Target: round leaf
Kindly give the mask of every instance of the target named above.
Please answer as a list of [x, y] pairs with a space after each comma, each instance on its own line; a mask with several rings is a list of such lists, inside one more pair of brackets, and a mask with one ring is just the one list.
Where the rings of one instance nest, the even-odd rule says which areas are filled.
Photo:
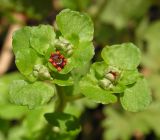
[[91, 20], [88, 16], [84, 14], [80, 14], [79, 12], [68, 10], [70, 9], [65, 9], [57, 15], [56, 20], [58, 27], [64, 37], [68, 39], [72, 38], [72, 36], [78, 36], [81, 41], [91, 41], [93, 38], [94, 29], [93, 24]]
[[39, 54], [43, 55], [47, 52], [48, 48], [52, 47], [54, 46], [55, 34], [52, 26], [48, 25], [39, 25], [41, 26], [33, 27], [32, 28], [31, 32], [30, 41], [31, 47], [35, 49]]
[[12, 46], [13, 44], [13, 50], [16, 55], [17, 51], [23, 50], [29, 48], [30, 46], [29, 38], [30, 36], [31, 27], [25, 27], [23, 28], [18, 30], [14, 32], [13, 37]]
[[28, 84], [26, 81], [22, 80], [14, 80], [10, 87], [9, 93], [11, 102], [16, 104], [19, 105], [26, 105], [31, 109], [42, 105], [50, 101], [50, 99], [54, 96], [55, 92], [54, 88], [47, 84], [42, 82], [36, 82], [32, 84]]
[[75, 60], [75, 65], [80, 66], [80, 65], [84, 65], [91, 60], [94, 54], [94, 48], [92, 43], [90, 42], [80, 42], [78, 46], [78, 48], [77, 46], [74, 50], [73, 56], [72, 56]]
[[139, 72], [137, 71], [139, 70], [126, 70], [122, 71], [122, 72], [121, 76], [122, 75], [119, 80], [118, 83], [122, 84], [123, 85], [129, 85], [135, 83], [140, 76]]
[[106, 63], [112, 66], [114, 66], [122, 69], [131, 70], [136, 69], [140, 62], [141, 56], [140, 51], [134, 44], [130, 43], [124, 43], [124, 44], [109, 46], [110, 47], [105, 47], [102, 51], [102, 57]]
[[16, 56], [15, 55], [16, 59], [15, 62], [17, 67], [22, 74], [27, 75], [31, 74], [33, 70], [34, 65], [39, 63], [40, 61], [40, 59], [36, 52], [31, 48], [26, 48], [28, 49], [23, 49], [19, 51], [17, 51]]
[[124, 91], [124, 95], [120, 98], [121, 103], [124, 109], [128, 110], [129, 111], [135, 112], [144, 110], [149, 105], [151, 101], [151, 96], [150, 91], [147, 85], [147, 83], [145, 79], [139, 79], [135, 85], [129, 88], [128, 88]]

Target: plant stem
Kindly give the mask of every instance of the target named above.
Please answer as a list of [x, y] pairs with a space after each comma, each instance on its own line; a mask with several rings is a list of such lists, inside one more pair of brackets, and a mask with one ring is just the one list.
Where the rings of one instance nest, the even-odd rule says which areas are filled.
[[64, 91], [62, 87], [58, 86], [57, 87], [57, 91], [58, 97], [56, 106], [55, 111], [56, 112], [63, 112], [63, 111], [65, 107], [67, 102], [66, 103], [66, 99]]
[[64, 109], [67, 103], [70, 102], [83, 98], [84, 98], [84, 95], [80, 94], [73, 96], [67, 96], [66, 97], [65, 92], [63, 88], [64, 87], [57, 86], [57, 90], [58, 98], [55, 110], [57, 112], [62, 112]]

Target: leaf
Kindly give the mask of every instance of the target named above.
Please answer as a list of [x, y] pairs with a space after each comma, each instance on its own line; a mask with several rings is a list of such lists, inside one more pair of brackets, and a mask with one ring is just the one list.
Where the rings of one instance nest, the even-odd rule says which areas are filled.
[[134, 112], [141, 111], [147, 108], [149, 105], [151, 101], [151, 96], [150, 91], [147, 85], [147, 83], [145, 79], [139, 79], [132, 87], [128, 88], [124, 91], [124, 95], [120, 98], [121, 103], [124, 109], [126, 109], [126, 110]]
[[76, 46], [75, 49], [72, 51], [74, 51], [73, 56], [72, 56], [76, 63], [74, 64], [77, 66], [84, 65], [91, 60], [94, 54], [94, 48], [92, 43], [90, 42], [80, 42], [77, 48]]
[[112, 66], [119, 67], [117, 68], [128, 70], [132, 70], [136, 69], [140, 62], [141, 56], [140, 51], [134, 44], [130, 43], [123, 43], [125, 44], [116, 45], [108, 46], [110, 47], [105, 47], [102, 51], [102, 57], [106, 63]]
[[97, 62], [93, 63], [90, 70], [91, 74], [94, 74], [97, 79], [102, 79], [104, 76], [105, 71], [108, 67], [108, 65], [103, 61], [101, 62]]
[[27, 75], [31, 74], [33, 70], [34, 65], [41, 63], [40, 61], [41, 61], [40, 57], [38, 57], [37, 53], [31, 48], [27, 48], [29, 49], [24, 49], [16, 52], [18, 53], [14, 54], [16, 55], [16, 59], [15, 62], [17, 67], [22, 74]]
[[30, 47], [30, 42], [29, 41], [30, 35], [31, 27], [26, 26], [26, 27], [20, 29], [14, 32], [12, 39], [13, 38], [12, 44], [13, 46], [13, 50], [15, 54], [21, 50], [22, 50], [26, 49]]
[[50, 99], [54, 96], [55, 92], [54, 88], [47, 84], [42, 82], [36, 82], [32, 84], [28, 84], [26, 81], [22, 80], [14, 80], [10, 87], [9, 94], [11, 102], [16, 104], [19, 105], [26, 105], [30, 108], [28, 109], [32, 109], [42, 105], [50, 101]]
[[18, 79], [24, 79], [24, 77], [17, 72], [12, 72], [14, 73], [11, 73], [4, 75], [0, 77], [0, 105], [3, 104], [1, 105], [6, 104], [8, 104], [8, 91], [10, 83], [14, 80], [16, 79], [20, 80]]
[[80, 90], [82, 93], [83, 94], [88, 98], [97, 103], [107, 104], [109, 103], [113, 103], [117, 101], [117, 99], [115, 95], [114, 95], [109, 91], [104, 90], [98, 86], [98, 83], [92, 83], [95, 81], [90, 82], [92, 81], [89, 81], [90, 79], [88, 75], [80, 82]]
[[70, 39], [73, 37], [71, 36], [78, 36], [81, 42], [82, 41], [91, 41], [93, 38], [94, 29], [93, 24], [89, 16], [88, 16], [84, 14], [80, 14], [79, 12], [68, 10], [70, 9], [66, 9], [62, 11], [57, 15], [56, 20], [58, 27], [62, 34], [65, 38]]
[[121, 72], [123, 73], [120, 75], [122, 75], [119, 80], [118, 83], [122, 84], [123, 85], [129, 85], [135, 83], [140, 76], [139, 72], [137, 71], [139, 70], [126, 70]]
[[120, 83], [117, 84], [110, 89], [110, 92], [113, 93], [123, 93], [126, 88], [126, 86], [122, 84], [118, 84]]
[[22, 74], [27, 75], [27, 76], [31, 74], [34, 66], [35, 64], [40, 63], [41, 59], [38, 55], [34, 49], [30, 48], [31, 47], [30, 44], [30, 40], [31, 32], [32, 28], [30, 27], [25, 27], [15, 32], [13, 36], [13, 40], [12, 44], [13, 46], [13, 50], [15, 55], [16, 61], [15, 59], [16, 65], [17, 67]]
[[20, 119], [25, 115], [27, 114], [28, 110], [26, 107], [18, 106], [11, 104], [7, 103], [9, 104], [0, 105], [0, 118], [2, 118], [6, 120]]
[[76, 136], [80, 131], [80, 125], [78, 119], [74, 116], [66, 113], [58, 112], [54, 112], [56, 113], [51, 113], [45, 114], [45, 117], [49, 124], [53, 126], [53, 132], [57, 134], [53, 137], [57, 138], [61, 137], [61, 134], [63, 138], [64, 134], [67, 138], [71, 136]]
[[41, 26], [33, 27], [32, 28], [30, 37], [30, 41], [31, 47], [35, 49], [39, 54], [44, 55], [47, 51], [50, 48], [54, 46], [55, 34], [52, 26], [48, 25], [39, 25]]

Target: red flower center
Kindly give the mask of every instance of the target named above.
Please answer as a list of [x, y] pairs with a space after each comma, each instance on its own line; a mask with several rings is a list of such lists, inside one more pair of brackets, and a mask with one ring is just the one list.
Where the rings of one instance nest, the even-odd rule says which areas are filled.
[[51, 55], [49, 59], [49, 62], [59, 71], [61, 71], [67, 63], [67, 59], [65, 59], [65, 58], [62, 54], [61, 55], [59, 51], [56, 51], [56, 53], [51, 53]]

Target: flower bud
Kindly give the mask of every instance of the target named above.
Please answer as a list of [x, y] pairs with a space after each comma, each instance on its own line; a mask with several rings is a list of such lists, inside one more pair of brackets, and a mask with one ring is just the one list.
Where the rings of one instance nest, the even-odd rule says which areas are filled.
[[73, 46], [69, 41], [62, 37], [59, 37], [59, 39], [56, 39], [55, 43], [57, 48], [64, 51], [65, 52], [69, 55], [71, 55], [73, 51]]
[[42, 80], [47, 80], [52, 79], [47, 67], [43, 66], [45, 65], [37, 64], [39, 65], [35, 65], [33, 69], [33, 75], [39, 79]]
[[72, 55], [73, 51], [72, 49], [70, 50], [68, 50], [67, 53], [69, 56]]
[[111, 83], [112, 85], [111, 81], [105, 78], [99, 81], [99, 85], [103, 88], [106, 89], [108, 88]]
[[115, 79], [114, 75], [112, 73], [108, 73], [105, 75], [105, 79], [106, 78], [111, 81], [113, 82]]

